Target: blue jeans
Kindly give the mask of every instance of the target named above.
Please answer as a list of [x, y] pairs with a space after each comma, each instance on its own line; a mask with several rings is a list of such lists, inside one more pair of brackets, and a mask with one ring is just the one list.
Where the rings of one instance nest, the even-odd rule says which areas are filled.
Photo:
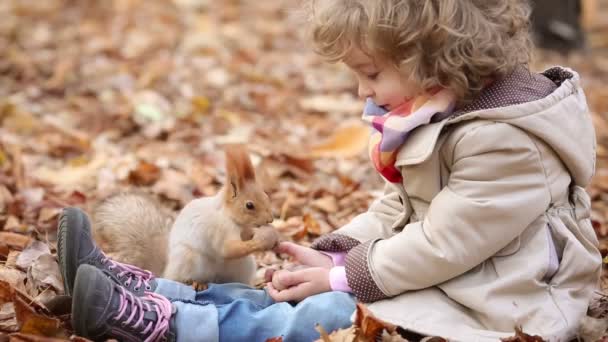
[[177, 341], [264, 341], [269, 338], [282, 336], [284, 341], [313, 341], [319, 338], [319, 334], [315, 329], [315, 325], [319, 324], [328, 332], [352, 325], [350, 318], [355, 310], [355, 301], [352, 295], [342, 292], [328, 292], [310, 297], [295, 305], [285, 302], [277, 303], [263, 290], [257, 290], [242, 284], [233, 283], [227, 284], [210, 284], [208, 290], [197, 292], [189, 286], [169, 280], [157, 278], [157, 287], [155, 291], [171, 300], [176, 310], [172, 326], [177, 336]]

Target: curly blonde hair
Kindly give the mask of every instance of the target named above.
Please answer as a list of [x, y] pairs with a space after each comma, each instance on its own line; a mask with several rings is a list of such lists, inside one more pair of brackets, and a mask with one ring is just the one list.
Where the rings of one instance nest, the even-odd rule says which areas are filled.
[[471, 100], [482, 88], [488, 79], [501, 77], [509, 73], [517, 66], [529, 63], [532, 46], [529, 31], [530, 5], [525, 0], [318, 0], [309, 0], [306, 5], [309, 22], [309, 34], [317, 53], [333, 62], [343, 60], [353, 47], [360, 48], [371, 56], [385, 58], [425, 88], [439, 85], [453, 90], [465, 102]]

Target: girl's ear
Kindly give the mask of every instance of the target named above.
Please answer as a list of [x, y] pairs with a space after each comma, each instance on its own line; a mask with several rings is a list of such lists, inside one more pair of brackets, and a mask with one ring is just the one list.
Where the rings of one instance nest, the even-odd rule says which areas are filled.
[[241, 145], [227, 146], [225, 151], [226, 157], [227, 186], [233, 198], [237, 196], [243, 188], [247, 182], [255, 181], [255, 172], [245, 148]]

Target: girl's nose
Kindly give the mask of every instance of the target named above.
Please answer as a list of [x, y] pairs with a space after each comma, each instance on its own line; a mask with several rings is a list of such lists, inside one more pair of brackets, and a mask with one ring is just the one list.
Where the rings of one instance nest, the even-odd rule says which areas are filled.
[[360, 82], [358, 88], [358, 96], [362, 99], [369, 98], [367, 97], [372, 97], [374, 94], [373, 89], [367, 85], [362, 82]]

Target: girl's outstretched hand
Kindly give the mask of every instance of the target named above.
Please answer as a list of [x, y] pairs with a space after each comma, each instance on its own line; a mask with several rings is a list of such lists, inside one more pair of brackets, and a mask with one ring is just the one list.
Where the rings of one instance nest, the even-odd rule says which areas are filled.
[[328, 269], [328, 270], [334, 266], [331, 257], [318, 251], [311, 248], [302, 246], [291, 242], [281, 242], [274, 248], [274, 252], [287, 254], [293, 257], [295, 261], [302, 265], [306, 266], [315, 267], [320, 267]]
[[[267, 290], [269, 295], [277, 302], [294, 301], [298, 302], [310, 296], [331, 291], [329, 280], [329, 268], [319, 267], [312, 267], [295, 271], [280, 270], [274, 273], [272, 277], [273, 282], [267, 282]], [[274, 284], [276, 284], [281, 289], [277, 289]]]

